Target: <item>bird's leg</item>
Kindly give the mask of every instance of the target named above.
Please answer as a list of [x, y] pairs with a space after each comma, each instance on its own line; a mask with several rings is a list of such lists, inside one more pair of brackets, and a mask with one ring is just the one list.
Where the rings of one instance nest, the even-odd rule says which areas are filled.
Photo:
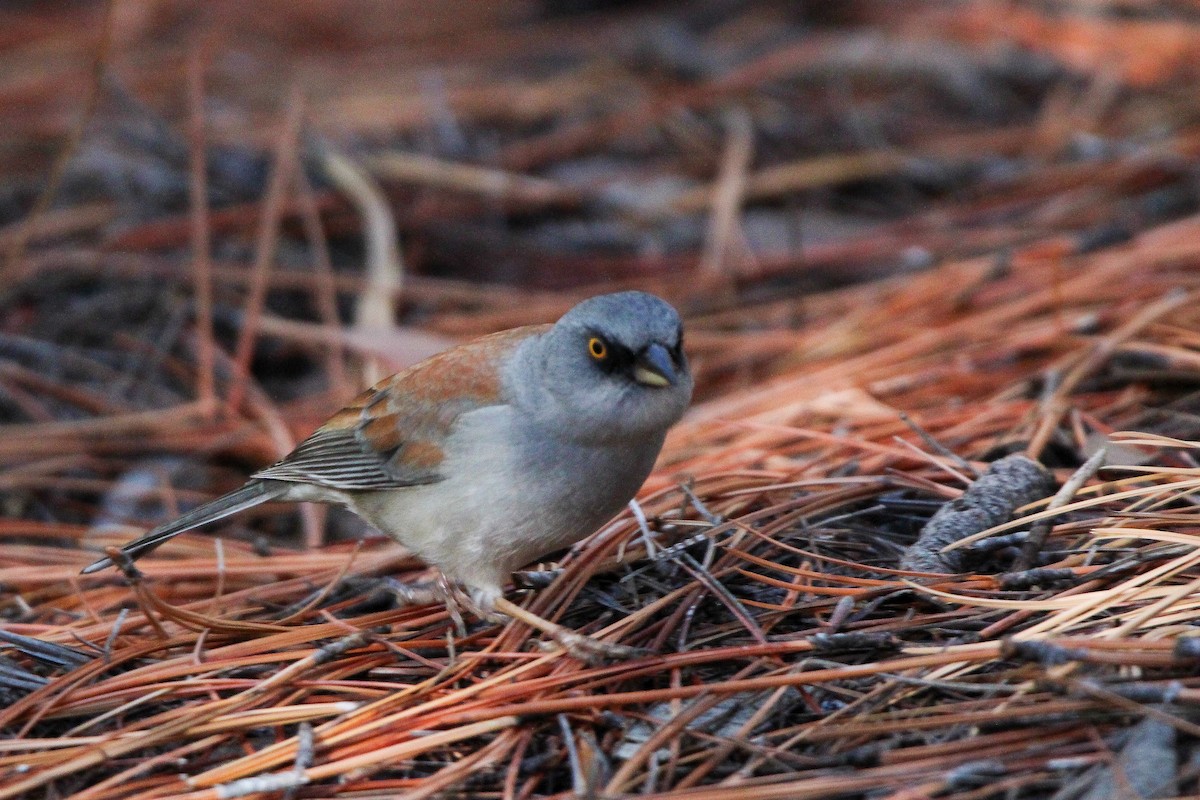
[[413, 584], [402, 582], [390, 577], [381, 579], [381, 584], [393, 597], [399, 607], [430, 605], [443, 601], [443, 590], [435, 583], [427, 582]]
[[616, 660], [626, 660], [646, 655], [645, 649], [601, 641], [545, 619], [500, 596], [487, 592], [469, 594], [458, 584], [441, 574], [433, 583], [409, 584], [386, 578], [385, 583], [400, 605], [426, 605], [440, 602], [444, 603], [459, 636], [463, 638], [467, 635], [463, 612], [468, 611], [487, 621], [503, 624], [515, 619], [546, 634], [571, 655], [588, 664], [597, 665]]
[[436, 583], [437, 589], [443, 599], [458, 636], [463, 639], [468, 635], [463, 615], [463, 609], [475, 611], [477, 606], [458, 584], [451, 581], [440, 571]]
[[524, 623], [548, 635], [572, 656], [596, 667], [612, 660], [626, 660], [646, 655], [647, 651], [643, 649], [601, 641], [545, 619], [502, 597], [492, 600], [491, 606], [496, 612]]
[[464, 639], [467, 635], [463, 613], [463, 609], [474, 611], [476, 606], [462, 590], [440, 573], [436, 581], [414, 584], [404, 583], [391, 578], [384, 579], [384, 585], [392, 594], [398, 606], [411, 606], [444, 604], [459, 637]]
[[518, 589], [544, 589], [562, 574], [563, 570], [557, 569], [515, 571], [512, 575], [514, 587]]

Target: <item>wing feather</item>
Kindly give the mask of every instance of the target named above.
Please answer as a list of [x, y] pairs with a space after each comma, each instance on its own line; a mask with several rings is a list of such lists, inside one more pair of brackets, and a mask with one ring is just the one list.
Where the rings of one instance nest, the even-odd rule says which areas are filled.
[[364, 446], [353, 430], [322, 430], [314, 433], [283, 460], [256, 473], [255, 478], [315, 484], [343, 490], [358, 490], [392, 488], [436, 481], [441, 477], [433, 474], [403, 476], [388, 468], [387, 460], [378, 453]]
[[366, 390], [279, 462], [256, 473], [254, 478], [313, 484], [341, 490], [377, 490], [433, 483], [443, 479], [439, 469], [445, 457], [444, 446], [451, 429], [461, 414], [483, 407], [504, 404], [499, 367], [525, 338], [542, 332], [550, 326], [529, 326], [487, 336], [441, 353]]

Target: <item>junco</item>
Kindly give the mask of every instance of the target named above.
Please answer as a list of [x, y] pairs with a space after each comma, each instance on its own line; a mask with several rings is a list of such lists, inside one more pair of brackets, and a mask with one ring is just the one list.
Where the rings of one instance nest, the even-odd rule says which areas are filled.
[[[579, 541], [620, 510], [633, 496], [653, 467], [668, 428], [681, 417], [691, 399], [693, 382], [683, 350], [681, 318], [669, 304], [654, 295], [631, 291], [593, 297], [578, 304], [552, 325], [526, 326], [486, 336], [444, 352], [377, 383], [329, 420], [281, 461], [258, 472], [241, 488], [193, 510], [121, 548], [134, 559], [180, 533], [268, 501], [315, 501], [345, 506], [441, 570], [446, 579], [467, 588], [475, 605], [485, 613], [500, 611], [534, 624], [572, 650], [586, 649], [585, 638], [532, 615], [503, 598], [503, 588], [513, 571], [552, 551]], [[82, 571], [91, 574], [113, 563], [105, 557]]]

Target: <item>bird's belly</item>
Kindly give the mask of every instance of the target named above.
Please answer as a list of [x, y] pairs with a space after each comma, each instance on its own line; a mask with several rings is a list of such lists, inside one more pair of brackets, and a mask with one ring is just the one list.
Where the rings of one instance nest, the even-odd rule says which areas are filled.
[[490, 431], [495, 444], [456, 455], [445, 466], [446, 478], [435, 484], [355, 494], [353, 507], [379, 530], [396, 538], [425, 560], [440, 567], [449, 577], [475, 587], [497, 588], [508, 580], [510, 573], [548, 553], [579, 541], [620, 510], [638, 489], [651, 468], [661, 442], [648, 442], [646, 447], [612, 449], [603, 447], [544, 444], [533, 450], [516, 451], [503, 441], [504, 425], [496, 425]]

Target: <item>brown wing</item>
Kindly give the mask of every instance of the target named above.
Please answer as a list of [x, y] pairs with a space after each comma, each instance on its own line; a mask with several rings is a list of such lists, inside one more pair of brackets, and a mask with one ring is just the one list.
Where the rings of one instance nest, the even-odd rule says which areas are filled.
[[330, 419], [281, 461], [255, 474], [255, 478], [315, 484], [341, 490], [385, 489], [431, 483], [442, 479], [439, 468], [444, 458], [443, 442], [457, 418], [467, 411], [503, 403], [499, 368], [522, 340], [550, 328], [546, 326], [529, 326], [500, 332], [445, 351], [375, 384]]

